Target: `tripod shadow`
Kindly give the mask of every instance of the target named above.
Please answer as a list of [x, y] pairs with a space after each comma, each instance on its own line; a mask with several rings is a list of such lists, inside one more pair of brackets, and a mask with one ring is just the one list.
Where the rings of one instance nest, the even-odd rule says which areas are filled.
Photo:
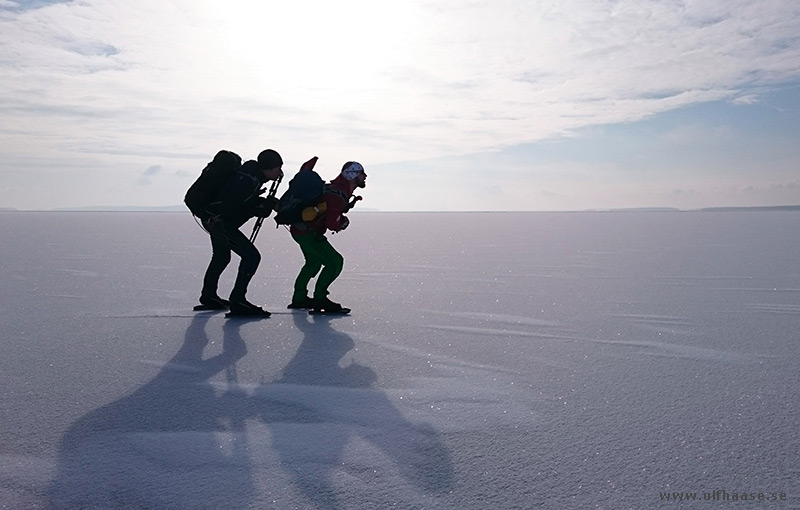
[[[181, 348], [153, 379], [129, 395], [86, 414], [70, 426], [60, 442], [57, 470], [49, 492], [50, 508], [213, 508], [216, 500], [223, 508], [245, 508], [253, 493], [252, 476], [244, 442], [244, 421], [256, 412], [247, 396], [241, 392], [230, 391], [220, 394], [208, 380], [224, 370], [235, 377], [235, 363], [248, 352], [238, 330], [240, 323], [229, 321], [224, 326], [223, 352], [203, 360], [203, 353], [210, 342], [205, 327], [211, 315], [199, 313], [188, 326]], [[221, 433], [230, 438], [227, 449], [222, 449], [217, 437]]]
[[438, 433], [431, 425], [412, 423], [406, 419], [383, 392], [373, 387], [378, 377], [371, 368], [352, 361], [342, 367], [342, 359], [355, 345], [351, 337], [330, 327], [332, 318], [293, 314], [295, 325], [304, 335], [302, 342], [292, 360], [286, 365], [279, 379], [256, 390], [252, 397], [269, 401], [271, 405], [264, 409], [275, 409], [276, 404], [293, 412], [276, 415], [265, 413], [260, 416], [270, 428], [273, 448], [298, 489], [316, 508], [340, 508], [342, 476], [357, 477], [369, 492], [373, 483], [382, 487], [384, 500], [375, 502], [381, 505], [398, 503], [396, 495], [385, 492], [397, 491], [396, 483], [379, 478], [396, 473], [416, 489], [427, 494], [445, 494], [453, 488], [453, 468], [449, 453], [441, 441]]

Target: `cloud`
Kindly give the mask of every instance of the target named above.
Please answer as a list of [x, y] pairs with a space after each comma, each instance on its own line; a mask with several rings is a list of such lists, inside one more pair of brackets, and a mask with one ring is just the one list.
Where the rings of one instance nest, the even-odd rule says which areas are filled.
[[159, 165], [155, 165], [146, 169], [139, 177], [136, 183], [141, 186], [148, 186], [152, 184], [152, 178], [153, 178], [162, 173], [162, 167]]
[[69, 0], [0, 0], [0, 10], [12, 10], [19, 11], [36, 9], [50, 5], [61, 3], [68, 3]]
[[[745, 89], [797, 78], [800, 73], [800, 43], [795, 35], [800, 5], [790, 1], [723, 1], [691, 2], [626, 0], [615, 2], [575, 0], [556, 3], [513, 1], [436, 3], [414, 2], [386, 9], [351, 0], [329, 10], [324, 3], [300, 1], [294, 7], [258, 8], [243, 0], [234, 0], [213, 12], [187, 0], [173, 3], [147, 2], [142, 6], [91, 1], [78, 4], [60, 4], [8, 17], [2, 22], [2, 45], [14, 49], [17, 57], [0, 69], [8, 96], [32, 102], [26, 91], [32, 74], [46, 91], [37, 98], [39, 108], [66, 104], [89, 114], [123, 104], [137, 104], [138, 115], [117, 109], [118, 118], [131, 118], [133, 125], [121, 125], [120, 137], [188, 139], [203, 125], [212, 139], [230, 127], [251, 124], [252, 131], [271, 132], [278, 141], [291, 143], [290, 131], [303, 131], [308, 144], [351, 143], [355, 137], [374, 160], [427, 157], [508, 146], [558, 136], [589, 125], [628, 122], [690, 104], [729, 98], [748, 103], [757, 97]], [[255, 30], [268, 17], [282, 21], [270, 30]], [[348, 23], [358, 27], [352, 31], [339, 30]], [[82, 80], [84, 73], [102, 74]], [[256, 137], [245, 133], [250, 145]]]
[[119, 49], [109, 44], [107, 44], [97, 41], [83, 40], [85, 41], [76, 41], [64, 46], [68, 49], [83, 56], [91, 57], [95, 56], [104, 57], [108, 57], [116, 55], [120, 53]]
[[154, 176], [158, 174], [162, 171], [162, 167], [160, 165], [156, 165], [150, 167], [144, 171], [143, 175], [149, 177]]
[[758, 103], [760, 100], [759, 94], [748, 93], [750, 94], [745, 94], [735, 98], [732, 100], [733, 104], [740, 105], [750, 105]]
[[754, 104], [773, 86], [800, 78], [800, 39], [796, 36], [800, 6], [795, 0], [648, 0], [533, 2], [518, 0], [440, 1], [412, 0], [390, 4], [354, 0], [335, 3], [301, 0], [285, 3], [162, 1], [0, 2], [0, 143], [3, 160], [94, 158], [97, 167], [131, 171], [170, 158], [170, 168], [193, 175], [221, 147], [231, 148], [249, 159], [266, 147], [280, 148], [289, 169], [314, 154], [332, 168], [351, 158], [373, 165], [477, 153], [573, 135], [588, 127], [634, 122], [698, 103], [727, 100], [742, 106]]

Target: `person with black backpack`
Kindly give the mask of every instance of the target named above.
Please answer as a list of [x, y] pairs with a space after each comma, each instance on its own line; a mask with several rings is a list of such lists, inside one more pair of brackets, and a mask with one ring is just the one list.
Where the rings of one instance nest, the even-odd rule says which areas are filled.
[[[266, 189], [262, 187], [265, 182], [282, 178], [282, 158], [275, 150], [268, 149], [261, 152], [256, 160], [249, 160], [231, 174], [215, 192], [210, 193], [211, 198], [198, 215], [204, 228], [210, 235], [212, 247], [212, 257], [204, 276], [199, 305], [194, 310], [230, 308], [227, 316], [270, 316], [269, 312], [249, 302], [246, 298], [247, 288], [260, 263], [261, 255], [253, 243], [240, 229], [247, 221], [254, 217], [264, 218], [269, 216], [278, 203], [274, 196], [262, 197]], [[228, 301], [220, 298], [217, 292], [220, 276], [231, 260], [231, 251], [241, 257], [236, 279]]]
[[[365, 188], [367, 176], [361, 163], [351, 161], [344, 164], [340, 174], [325, 187], [319, 203], [304, 210], [302, 214], [303, 220], [291, 224], [290, 230], [292, 237], [299, 245], [304, 257], [305, 262], [295, 281], [292, 301], [288, 308], [310, 309], [312, 313], [347, 314], [350, 310], [328, 299], [329, 287], [340, 274], [343, 268], [344, 258], [329, 242], [325, 236], [326, 231], [338, 232], [347, 228], [350, 222], [345, 214], [361, 197], [351, 197], [356, 188]], [[314, 289], [313, 298], [308, 297], [308, 283], [319, 273]]]

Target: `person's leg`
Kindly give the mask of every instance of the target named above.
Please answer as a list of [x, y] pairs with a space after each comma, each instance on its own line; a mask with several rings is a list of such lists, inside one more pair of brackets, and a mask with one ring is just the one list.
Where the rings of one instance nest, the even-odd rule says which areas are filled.
[[311, 279], [315, 277], [322, 267], [322, 261], [314, 247], [316, 243], [315, 239], [318, 234], [291, 235], [299, 246], [304, 257], [304, 264], [299, 273], [295, 281], [292, 303], [304, 303], [308, 297], [308, 285]]
[[241, 258], [235, 283], [230, 295], [230, 302], [246, 302], [246, 294], [249, 283], [256, 271], [260, 263], [261, 257], [260, 253], [254, 245], [239, 229], [228, 228], [224, 230], [231, 250]]
[[231, 260], [231, 249], [226, 235], [219, 222], [212, 224], [204, 222], [204, 226], [208, 229], [212, 247], [212, 257], [204, 276], [200, 302], [218, 300], [218, 284], [221, 275]]
[[313, 299], [325, 299], [329, 293], [329, 287], [341, 273], [343, 268], [344, 260], [342, 256], [329, 242], [324, 236], [320, 236], [319, 240], [314, 247], [318, 257], [322, 262], [323, 267], [315, 286]]

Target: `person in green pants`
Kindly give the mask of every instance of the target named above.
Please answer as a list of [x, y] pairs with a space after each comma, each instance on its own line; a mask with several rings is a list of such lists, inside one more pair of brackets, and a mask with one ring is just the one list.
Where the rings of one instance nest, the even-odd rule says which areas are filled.
[[[315, 311], [329, 313], [346, 313], [347, 309], [329, 299], [329, 287], [341, 273], [345, 259], [330, 243], [324, 234], [329, 230], [335, 232], [346, 229], [350, 222], [345, 214], [350, 206], [350, 199], [355, 189], [366, 187], [366, 174], [362, 165], [352, 161], [344, 164], [339, 175], [326, 186], [322, 201], [317, 207], [319, 214], [311, 221], [292, 224], [290, 228], [291, 235], [302, 251], [305, 261], [295, 281], [292, 301], [288, 308], [311, 309]], [[308, 287], [311, 280], [319, 274], [314, 287], [313, 297], [308, 297]]]

